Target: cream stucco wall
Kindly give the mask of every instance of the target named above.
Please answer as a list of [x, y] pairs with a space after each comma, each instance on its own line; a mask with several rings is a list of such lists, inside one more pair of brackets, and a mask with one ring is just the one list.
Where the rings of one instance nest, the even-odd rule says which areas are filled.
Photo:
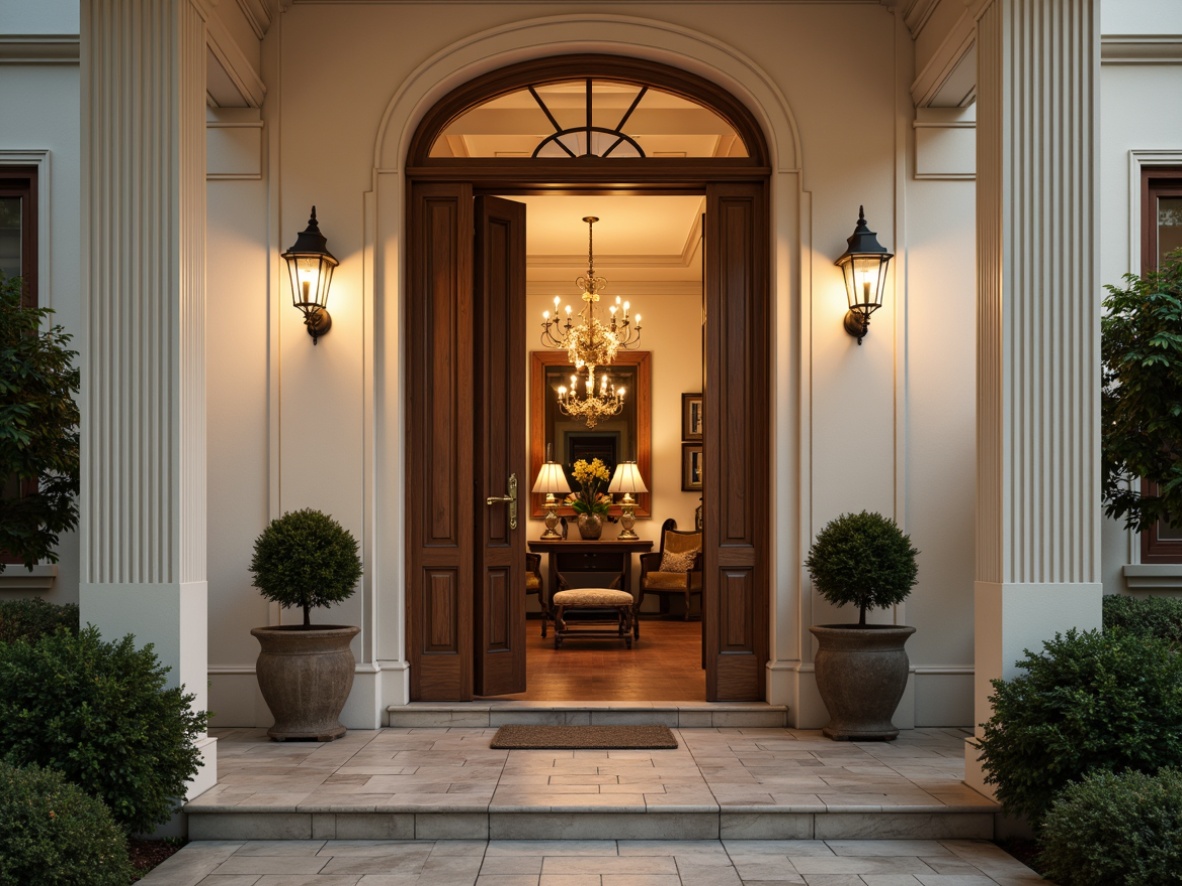
[[[73, 338], [70, 346], [81, 352], [84, 348], [83, 315], [80, 297], [79, 228], [80, 151], [79, 74], [76, 56], [77, 4], [49, 2], [30, 10], [8, 0], [0, 4], [0, 44], [5, 33], [40, 39], [40, 35], [66, 35], [47, 39], [55, 45], [52, 54], [64, 54], [53, 63], [20, 63], [9, 60], [0, 65], [0, 118], [3, 132], [0, 136], [0, 166], [36, 167], [38, 179], [39, 303], [54, 310], [53, 322], [62, 325]], [[78, 536], [73, 532], [61, 535], [58, 564], [34, 567], [32, 588], [26, 583], [29, 571], [11, 564], [0, 577], [0, 593], [27, 594], [35, 592], [54, 603], [78, 602], [79, 567]], [[47, 108], [60, 109], [60, 113], [46, 113]], [[40, 586], [52, 580], [48, 590]]]
[[[359, 595], [316, 620], [359, 624], [357, 681], [345, 719], [350, 726], [377, 726], [386, 705], [405, 702], [401, 337], [403, 237], [402, 155], [417, 120], [448, 88], [515, 60], [580, 49], [638, 55], [703, 73], [739, 95], [763, 123], [773, 147], [773, 494], [770, 701], [789, 704], [796, 725], [815, 726], [824, 716], [811, 685], [812, 624], [849, 618], [814, 599], [801, 563], [809, 542], [825, 522], [847, 510], [874, 509], [897, 517], [922, 551], [920, 585], [899, 612], [878, 614], [918, 626], [909, 648], [916, 676], [897, 721], [901, 725], [967, 725], [971, 717], [973, 452], [973, 182], [955, 177], [915, 179], [911, 45], [904, 26], [881, 4], [617, 3], [466, 4], [462, 17], [441, 4], [292, 4], [276, 17], [261, 47], [266, 98], [230, 176], [212, 175], [208, 190], [208, 542], [210, 702], [218, 725], [266, 724], [252, 673], [257, 650], [248, 628], [280, 617], [249, 586], [250, 545], [269, 517], [306, 505], [331, 512], [362, 539], [367, 572]], [[333, 331], [314, 348], [281, 285], [278, 255], [303, 227], [313, 203], [339, 266], [332, 294]], [[845, 302], [834, 258], [842, 252], [861, 203], [882, 242], [897, 253], [886, 301], [861, 348], [840, 328]], [[52, 148], [54, 194], [65, 194], [62, 212], [54, 210], [54, 299], [68, 325], [80, 322], [76, 265], [58, 243], [77, 243], [78, 114], [30, 125], [28, 145]], [[656, 363], [654, 431], [660, 486], [677, 465], [679, 396], [701, 358], [687, 351]], [[657, 322], [664, 306], [645, 307], [650, 335], [700, 339], [691, 311]], [[28, 83], [17, 89], [7, 66], [0, 93], [16, 120], [35, 120]], [[676, 488], [666, 510], [688, 524], [697, 498]], [[61, 105], [77, 108], [77, 68], [66, 67], [59, 88]], [[77, 555], [66, 548], [60, 587], [76, 596]], [[41, 96], [57, 70], [36, 71]], [[223, 157], [211, 135], [210, 166]]]
[[[1167, 166], [1182, 170], [1182, 121], [1169, 109], [1182, 84], [1182, 9], [1177, 4], [1143, 1], [1127, 4], [1109, 2], [1104, 5], [1105, 33], [1141, 35], [1142, 44], [1113, 45], [1117, 38], [1106, 39], [1103, 49], [1100, 83], [1101, 120], [1100, 136], [1101, 226], [1100, 282], [1122, 286], [1122, 275], [1140, 272], [1140, 179], [1143, 168]], [[1105, 593], [1182, 594], [1182, 564], [1140, 567], [1140, 538], [1123, 528], [1123, 521], [1104, 521], [1102, 569]], [[1142, 57], [1153, 41], [1159, 43], [1150, 60]], [[1157, 585], [1151, 591], [1146, 583]]]
[[[790, 704], [801, 725], [815, 725], [820, 713], [810, 689], [812, 646], [807, 624], [847, 618], [813, 600], [800, 560], [815, 531], [840, 512], [868, 508], [896, 516], [924, 551], [920, 586], [897, 618], [921, 626], [909, 647], [918, 676], [898, 722], [941, 725], [967, 722], [961, 692], [971, 672], [972, 358], [967, 325], [959, 338], [942, 333], [952, 303], [971, 316], [972, 292], [949, 293], [947, 282], [972, 256], [971, 182], [911, 181], [910, 57], [900, 24], [879, 4], [827, 6], [748, 4], [615, 4], [607, 15], [597, 4], [477, 4], [458, 17], [436, 4], [292, 5], [264, 43], [278, 78], [265, 105], [265, 185], [223, 181], [210, 186], [210, 248], [227, 267], [210, 275], [240, 281], [217, 296], [247, 312], [242, 331], [210, 344], [228, 360], [211, 359], [210, 510], [211, 516], [211, 681], [220, 724], [245, 722], [259, 710], [248, 679], [252, 649], [246, 628], [268, 616], [244, 573], [251, 541], [268, 516], [303, 505], [327, 509], [365, 540], [367, 571], [364, 592], [319, 620], [362, 623], [351, 725], [372, 725], [376, 709], [405, 701], [401, 498], [402, 418], [398, 348], [402, 255], [400, 153], [420, 114], [449, 87], [513, 60], [577, 48], [638, 54], [708, 73], [741, 96], [765, 122], [774, 146], [775, 298], [774, 610], [769, 620], [774, 652], [768, 699]], [[312, 203], [341, 265], [333, 284], [333, 332], [314, 348], [273, 280], [274, 258], [303, 226]], [[833, 260], [843, 249], [861, 203], [882, 240], [898, 253], [886, 304], [861, 348], [840, 329], [845, 300]], [[654, 444], [678, 448], [664, 417], [654, 413]], [[678, 491], [671, 505], [681, 523], [692, 519], [693, 499]], [[656, 305], [645, 310], [649, 330], [658, 329]]]

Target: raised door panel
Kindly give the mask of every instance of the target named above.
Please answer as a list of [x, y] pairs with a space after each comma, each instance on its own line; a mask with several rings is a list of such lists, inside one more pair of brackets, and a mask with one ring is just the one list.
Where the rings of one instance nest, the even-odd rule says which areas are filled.
[[766, 192], [763, 182], [718, 185], [707, 188], [706, 263], [706, 401], [703, 442], [704, 450], [704, 641], [709, 701], [762, 700], [765, 695], [765, 667], [770, 646], [766, 614], [769, 606], [768, 487], [770, 475], [770, 387], [768, 378], [770, 313], [768, 225]]
[[[525, 691], [525, 530], [529, 500], [529, 480], [525, 475], [525, 315], [525, 204], [494, 197], [480, 197], [476, 199], [475, 287], [475, 312], [479, 319], [475, 335], [476, 398], [474, 406], [477, 440], [475, 485], [481, 507], [476, 514], [475, 581], [475, 694], [498, 695]], [[510, 504], [496, 500], [510, 494], [515, 488], [516, 526]]]
[[475, 422], [472, 408], [474, 363], [473, 330], [472, 192], [470, 186], [459, 184], [416, 184], [412, 190], [410, 220], [413, 277], [407, 301], [407, 384], [410, 418], [407, 442], [408, 478], [408, 528], [407, 608], [411, 699], [445, 701], [470, 700], [473, 692], [473, 650], [474, 444]]

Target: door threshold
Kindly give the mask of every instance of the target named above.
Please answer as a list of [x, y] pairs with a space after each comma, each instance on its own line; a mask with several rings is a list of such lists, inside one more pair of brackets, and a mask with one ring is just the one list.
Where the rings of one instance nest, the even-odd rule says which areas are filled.
[[400, 728], [477, 728], [507, 725], [602, 725], [653, 724], [684, 728], [757, 727], [782, 728], [787, 726], [788, 707], [763, 702], [649, 701], [536, 701], [479, 699], [471, 702], [416, 702], [387, 708], [388, 726]]

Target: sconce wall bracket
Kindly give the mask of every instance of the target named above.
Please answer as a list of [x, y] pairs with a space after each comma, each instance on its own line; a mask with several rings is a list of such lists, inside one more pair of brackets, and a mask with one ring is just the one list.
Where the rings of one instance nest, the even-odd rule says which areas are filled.
[[331, 329], [332, 321], [328, 311], [323, 308], [313, 308], [306, 311], [304, 322], [309, 335], [313, 338], [314, 345], [318, 343], [318, 338], [326, 333]]

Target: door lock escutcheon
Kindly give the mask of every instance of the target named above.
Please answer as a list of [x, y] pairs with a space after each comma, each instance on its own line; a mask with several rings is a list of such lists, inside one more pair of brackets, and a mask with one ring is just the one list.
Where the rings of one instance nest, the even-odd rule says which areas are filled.
[[509, 490], [509, 494], [505, 496], [491, 496], [486, 499], [486, 504], [491, 506], [500, 503], [508, 503], [509, 507], [509, 529], [514, 531], [517, 527], [517, 513], [518, 509], [517, 498], [517, 493], [518, 481], [515, 473], [510, 475], [508, 483]]

